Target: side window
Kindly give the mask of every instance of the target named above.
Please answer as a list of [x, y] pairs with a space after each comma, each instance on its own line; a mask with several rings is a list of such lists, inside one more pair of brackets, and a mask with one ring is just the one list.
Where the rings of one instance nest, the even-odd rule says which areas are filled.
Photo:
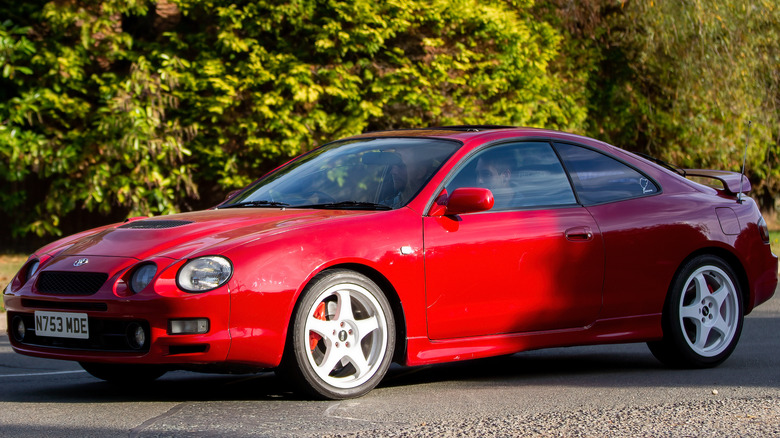
[[659, 192], [659, 188], [653, 181], [629, 166], [613, 158], [593, 150], [573, 145], [556, 143], [555, 146], [566, 166], [581, 202], [585, 205], [611, 202], [654, 194]]
[[575, 204], [576, 200], [569, 181], [559, 160], [549, 143], [537, 142], [521, 142], [492, 147], [480, 152], [468, 161], [458, 172], [446, 187], [448, 194], [460, 187], [481, 187], [490, 189], [494, 196], [495, 202], [492, 211], [498, 211], [537, 207]]

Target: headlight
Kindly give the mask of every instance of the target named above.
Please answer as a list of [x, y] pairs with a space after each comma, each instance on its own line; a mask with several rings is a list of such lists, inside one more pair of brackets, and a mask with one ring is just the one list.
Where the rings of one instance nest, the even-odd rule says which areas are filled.
[[156, 265], [149, 263], [147, 263], [135, 269], [130, 280], [130, 287], [133, 292], [137, 293], [144, 289], [153, 279], [157, 269]]
[[36, 259], [28, 265], [25, 275], [25, 282], [29, 281], [29, 280], [37, 271], [40, 265], [40, 261]]
[[203, 292], [211, 290], [224, 285], [230, 278], [232, 274], [232, 266], [230, 262], [227, 258], [219, 256], [205, 256], [190, 260], [182, 266], [177, 275], [177, 283], [180, 288], [189, 292]]

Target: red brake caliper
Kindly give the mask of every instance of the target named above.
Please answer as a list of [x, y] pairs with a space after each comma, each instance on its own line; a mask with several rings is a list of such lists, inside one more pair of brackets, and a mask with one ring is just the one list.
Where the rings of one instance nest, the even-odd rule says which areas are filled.
[[[320, 302], [313, 314], [313, 317], [323, 321], [327, 320], [326, 313], [326, 306], [325, 302]], [[309, 336], [310, 350], [314, 351], [319, 342], [323, 337], [314, 332], [310, 332]]]

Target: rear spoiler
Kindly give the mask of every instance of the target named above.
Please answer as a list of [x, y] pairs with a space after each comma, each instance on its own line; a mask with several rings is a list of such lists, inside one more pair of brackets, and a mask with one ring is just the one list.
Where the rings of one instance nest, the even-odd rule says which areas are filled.
[[737, 195], [740, 193], [748, 193], [751, 189], [751, 185], [748, 178], [737, 172], [717, 170], [695, 169], [686, 169], [684, 170], [686, 178], [690, 176], [708, 178], [717, 180], [721, 182], [726, 192], [731, 195]]

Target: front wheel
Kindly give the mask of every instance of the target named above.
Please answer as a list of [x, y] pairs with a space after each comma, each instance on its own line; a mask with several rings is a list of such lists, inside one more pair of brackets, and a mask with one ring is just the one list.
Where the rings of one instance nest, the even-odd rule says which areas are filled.
[[392, 360], [395, 343], [395, 323], [389, 302], [378, 286], [365, 276], [352, 271], [340, 270], [327, 273], [316, 279], [304, 292], [294, 314], [291, 334], [280, 371], [290, 377], [299, 388], [314, 397], [328, 399], [342, 399], [362, 396], [376, 386], [385, 375]]
[[703, 368], [716, 366], [723, 362], [735, 349], [740, 336], [744, 319], [740, 286], [732, 269], [719, 257], [704, 255], [695, 258], [686, 264], [674, 280], [663, 314], [663, 328], [664, 336], [663, 340], [647, 343], [651, 351], [658, 359], [670, 366], [690, 368]]

